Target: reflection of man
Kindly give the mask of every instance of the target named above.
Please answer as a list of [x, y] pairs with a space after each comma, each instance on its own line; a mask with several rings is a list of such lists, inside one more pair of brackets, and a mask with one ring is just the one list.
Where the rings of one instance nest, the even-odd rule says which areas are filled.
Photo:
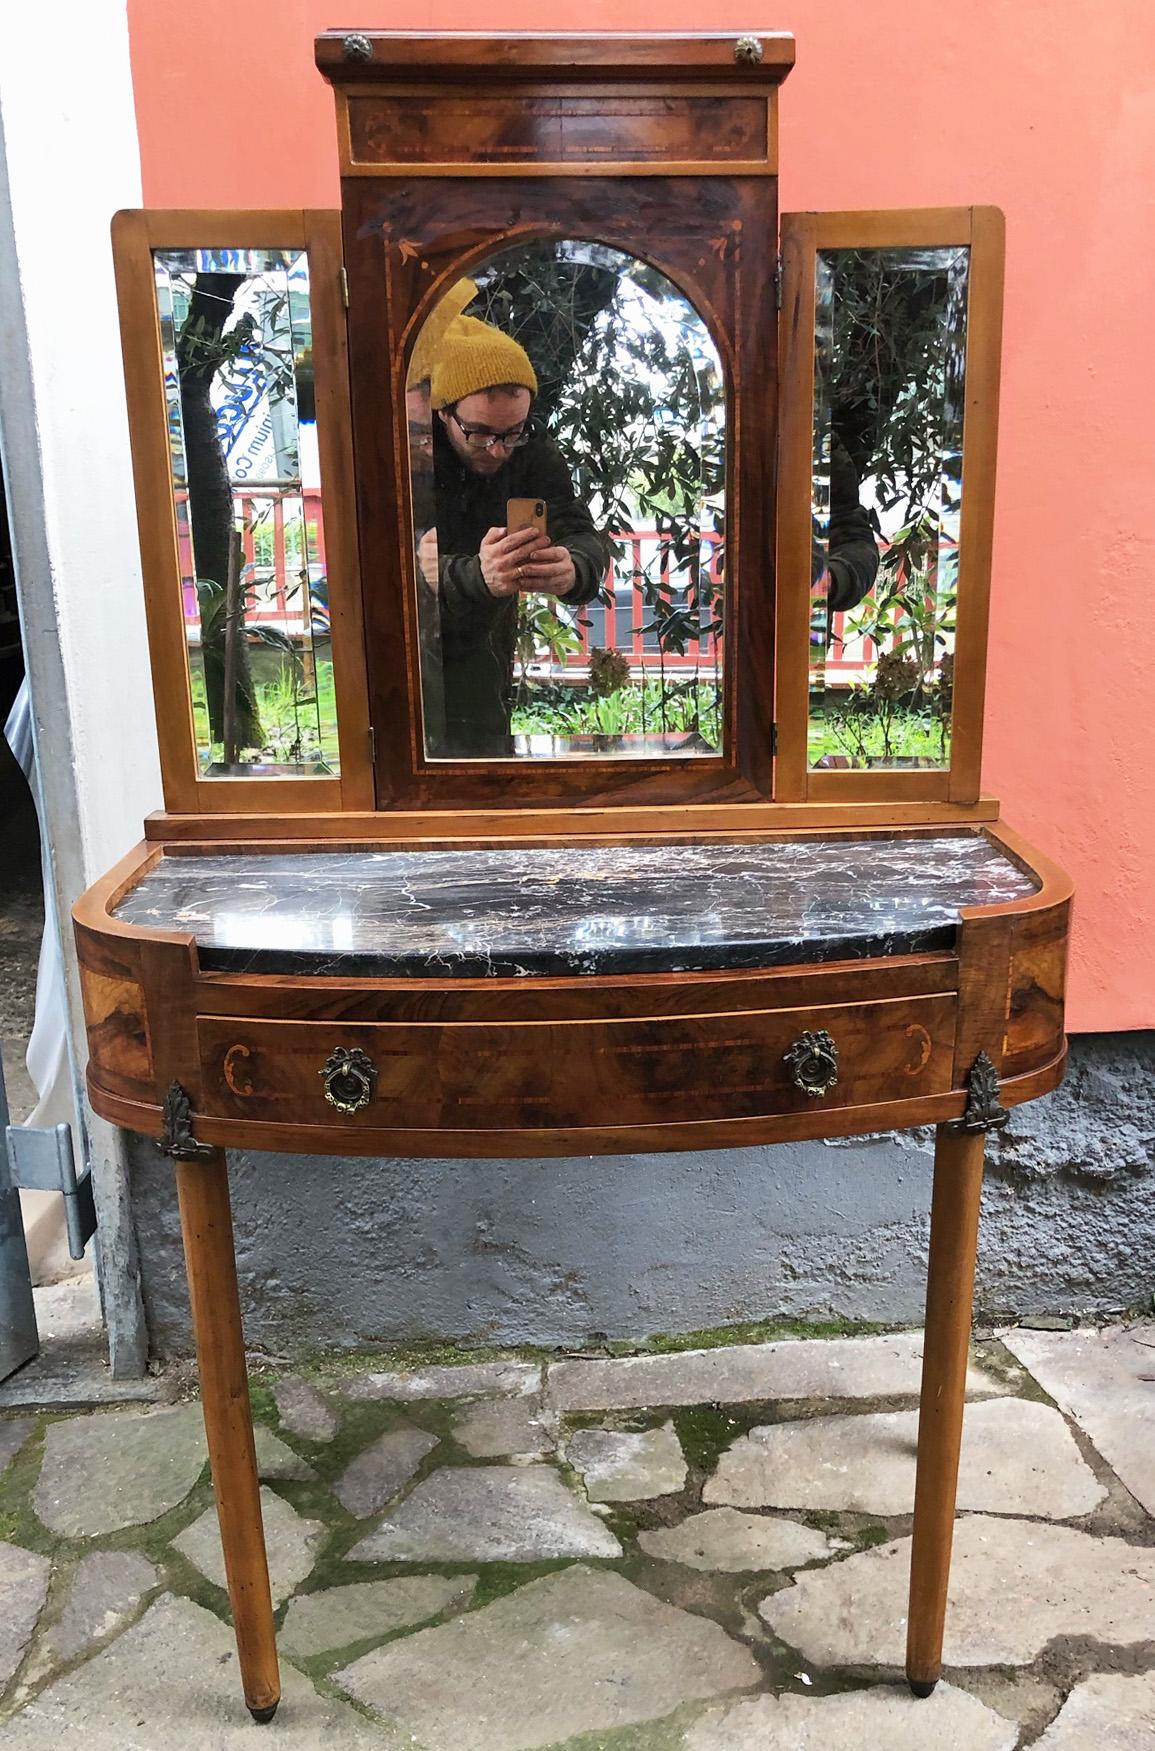
[[[449, 326], [477, 294], [477, 284], [464, 277], [449, 288], [426, 319], [417, 337], [408, 364], [405, 398], [409, 444], [414, 535], [419, 551], [426, 536], [435, 547], [436, 506], [433, 463], [433, 417], [430, 398], [430, 382], [435, 358]], [[445, 727], [440, 626], [436, 597], [421, 580], [418, 621], [422, 711], [428, 745], [441, 747], [445, 738]]]
[[[511, 753], [510, 723], [519, 595], [542, 592], [578, 606], [595, 599], [610, 564], [610, 547], [575, 493], [568, 467], [554, 441], [530, 419], [538, 379], [527, 354], [515, 340], [476, 318], [460, 316], [451, 322], [438, 348], [431, 379], [437, 539], [427, 535], [418, 546], [423, 581], [439, 595], [447, 752], [465, 757]], [[512, 497], [545, 502], [548, 536], [533, 529], [507, 532], [506, 507]]]

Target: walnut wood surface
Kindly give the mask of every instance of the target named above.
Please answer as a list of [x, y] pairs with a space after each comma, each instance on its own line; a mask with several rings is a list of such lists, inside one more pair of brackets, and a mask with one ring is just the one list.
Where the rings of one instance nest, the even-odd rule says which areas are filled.
[[608, 165], [621, 174], [643, 172], [648, 165], [688, 172], [769, 173], [775, 168], [773, 91], [733, 92], [714, 84], [666, 95], [649, 87], [603, 85], [591, 88], [550, 89], [539, 94], [426, 89], [349, 94], [341, 126], [349, 141], [346, 172], [373, 173], [404, 168], [429, 176], [478, 165], [488, 174], [572, 173], [583, 163], [605, 174]]
[[215, 1016], [253, 1017], [256, 1004], [268, 1020], [439, 1022], [469, 1021], [500, 1025], [511, 1021], [610, 1020], [802, 1008], [816, 1003], [839, 1004], [952, 993], [958, 988], [958, 961], [945, 953], [894, 957], [882, 962], [833, 964], [802, 969], [788, 967], [750, 972], [703, 972], [690, 979], [679, 973], [608, 975], [582, 980], [553, 976], [466, 981], [456, 977], [436, 980], [301, 978], [255, 974], [203, 974], [200, 981], [201, 1008]]
[[[379, 843], [460, 845], [511, 842], [623, 842], [635, 837], [692, 838], [813, 830], [940, 827], [974, 822], [995, 823], [1000, 809], [996, 799], [986, 797], [971, 805], [853, 799], [842, 803], [784, 803], [552, 806], [457, 809], [450, 819], [438, 810], [341, 811], [301, 814], [293, 820], [303, 842], [342, 841], [355, 844]], [[226, 833], [230, 840], [254, 843], [284, 840], [285, 822], [278, 814], [231, 813], [227, 822], [201, 814], [168, 814], [157, 812], [144, 820], [145, 839], [156, 844], [216, 842]]]
[[443, 34], [369, 29], [361, 33], [373, 47], [370, 61], [348, 58], [344, 47], [347, 29], [320, 32], [315, 43], [316, 65], [328, 81], [340, 87], [425, 78], [444, 86], [456, 82], [491, 85], [512, 82], [643, 77], [653, 82], [730, 78], [776, 85], [786, 77], [795, 60], [795, 44], [789, 32], [756, 31], [763, 52], [756, 65], [737, 59], [734, 46], [745, 32], [662, 33], [504, 32], [500, 36], [466, 30]]
[[[967, 1096], [960, 1090], [939, 1095], [867, 1105], [748, 1118], [628, 1125], [615, 1124], [610, 1117], [577, 1128], [420, 1130], [396, 1127], [357, 1129], [335, 1115], [332, 1124], [317, 1125], [204, 1117], [197, 1109], [194, 1119], [197, 1135], [214, 1146], [250, 1150], [379, 1158], [541, 1159], [574, 1155], [610, 1155], [742, 1147], [856, 1135], [938, 1123], [963, 1116]], [[159, 1133], [162, 1113], [154, 1098], [146, 1103], [127, 1100], [102, 1090], [90, 1075], [88, 1089], [95, 1110], [115, 1124], [147, 1135]], [[1009, 1108], [1048, 1093], [1061, 1082], [1066, 1062], [1065, 1046], [1050, 1063], [1031, 1075], [1000, 1082], [999, 1099]]]
[[918, 1688], [934, 1685], [940, 1676], [969, 1349], [985, 1136], [955, 1133], [939, 1127], [936, 1139], [920, 1412], [908, 1620], [907, 1677]]
[[218, 1149], [207, 1159], [176, 1161], [175, 1168], [205, 1426], [244, 1695], [249, 1710], [262, 1713], [274, 1709], [281, 1695], [237, 1281], [226, 1160]]
[[[360, 1048], [378, 1070], [373, 1100], [347, 1118], [349, 1129], [373, 1129], [403, 1113], [407, 1127], [448, 1133], [460, 1129], [579, 1128], [593, 1112], [605, 1112], [619, 1128], [648, 1122], [658, 1115], [669, 1124], [776, 1114], [805, 1114], [941, 1093], [950, 1088], [954, 1041], [954, 998], [945, 996], [761, 1012], [631, 1018], [623, 1021], [393, 1023], [269, 1022], [210, 1017], [199, 1019], [201, 1111], [205, 1116], [274, 1121], [288, 1114], [298, 1123], [324, 1125], [329, 1119], [320, 1072], [334, 1046]], [[831, 1033], [839, 1052], [838, 1083], [817, 1099], [794, 1087], [783, 1059], [803, 1033], [821, 1029]]]
[[89, 1059], [95, 1071], [110, 1090], [132, 1096], [144, 1088], [155, 1087], [155, 1072], [148, 1026], [146, 993], [143, 984], [137, 979], [100, 971], [82, 962], [80, 974], [87, 1029]]

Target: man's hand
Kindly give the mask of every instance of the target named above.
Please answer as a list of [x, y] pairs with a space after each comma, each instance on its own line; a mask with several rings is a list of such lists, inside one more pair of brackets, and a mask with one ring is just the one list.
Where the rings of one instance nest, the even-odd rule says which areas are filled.
[[530, 581], [529, 559], [542, 551], [555, 552], [547, 548], [546, 539], [533, 527], [510, 534], [502, 527], [489, 529], [480, 544], [479, 559], [483, 577], [491, 595], [500, 598], [517, 594], [521, 590], [541, 589], [547, 587]]
[[418, 543], [417, 550], [418, 561], [422, 577], [429, 588], [436, 592], [439, 584], [439, 560], [436, 530], [432, 529], [424, 534]]
[[576, 571], [572, 555], [564, 546], [544, 546], [533, 553], [531, 562], [523, 565], [520, 589], [564, 596], [573, 588], [576, 581]]

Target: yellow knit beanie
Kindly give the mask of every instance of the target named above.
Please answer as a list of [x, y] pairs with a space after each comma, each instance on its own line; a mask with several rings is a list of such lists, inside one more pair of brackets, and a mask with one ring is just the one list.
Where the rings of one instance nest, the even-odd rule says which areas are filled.
[[462, 278], [447, 291], [428, 316], [417, 337], [409, 363], [405, 387], [410, 389], [431, 378], [437, 353], [451, 323], [458, 317], [477, 294], [478, 287], [470, 278]]
[[441, 409], [479, 391], [496, 385], [513, 384], [537, 393], [538, 379], [528, 355], [522, 346], [510, 336], [474, 317], [459, 315], [448, 325], [434, 361], [431, 384], [431, 401], [433, 409]]

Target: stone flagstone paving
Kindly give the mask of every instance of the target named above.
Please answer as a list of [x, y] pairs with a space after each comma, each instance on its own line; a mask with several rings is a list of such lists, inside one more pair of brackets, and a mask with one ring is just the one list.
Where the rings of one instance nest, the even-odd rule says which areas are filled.
[[[914, 1492], [918, 1412], [904, 1411], [790, 1421], [755, 1429], [730, 1447], [703, 1493], [706, 1503], [744, 1508], [853, 1509], [895, 1517], [909, 1511]], [[1051, 1407], [1021, 1399], [1001, 1398], [973, 1405], [966, 1417], [957, 1492], [958, 1509], [1066, 1519], [1089, 1514], [1108, 1493], [1081, 1456], [1061, 1415]]]
[[273, 1727], [254, 1727], [241, 1695], [198, 1405], [0, 1416], [0, 1748], [4, 1751], [231, 1751], [262, 1743], [296, 1751], [998, 1751], [1155, 1751], [1155, 1322], [1133, 1322], [1104, 1331], [1009, 1331], [981, 1346], [970, 1373], [944, 1680], [930, 1700], [915, 1701], [902, 1682], [921, 1333], [782, 1340], [616, 1358], [468, 1361], [442, 1366], [261, 1373], [256, 1383], [258, 1458], [285, 1695]]

